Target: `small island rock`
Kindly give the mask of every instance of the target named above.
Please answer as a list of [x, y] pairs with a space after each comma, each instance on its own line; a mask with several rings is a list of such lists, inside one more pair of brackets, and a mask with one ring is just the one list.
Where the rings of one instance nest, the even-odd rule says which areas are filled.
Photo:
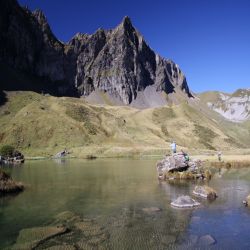
[[193, 194], [194, 194], [201, 197], [209, 199], [215, 199], [217, 196], [217, 194], [215, 190], [210, 187], [209, 187], [205, 185], [203, 186], [196, 186], [193, 192]]
[[179, 196], [177, 199], [172, 202], [171, 203], [172, 206], [180, 208], [190, 208], [195, 207], [200, 205], [200, 203], [196, 201], [189, 196], [186, 196], [182, 195], [184, 196]]

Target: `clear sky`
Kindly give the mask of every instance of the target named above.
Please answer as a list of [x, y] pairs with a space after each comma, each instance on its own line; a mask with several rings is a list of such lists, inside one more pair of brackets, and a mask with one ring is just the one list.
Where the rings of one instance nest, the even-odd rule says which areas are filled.
[[32, 10], [37, 8], [42, 9], [45, 14], [54, 33], [59, 40], [68, 41], [74, 34], [78, 32], [91, 34], [100, 27], [106, 29], [113, 28], [119, 24], [124, 16], [127, 15], [131, 18], [133, 25], [138, 29], [152, 49], [164, 57], [172, 59], [180, 66], [187, 78], [188, 83], [191, 89], [195, 92], [199, 92], [207, 90], [218, 90], [228, 92], [232, 92], [238, 88], [250, 88], [250, 0], [89, 0], [72, 0], [68, 1], [56, 0], [19, 0], [20, 5], [27, 5]]

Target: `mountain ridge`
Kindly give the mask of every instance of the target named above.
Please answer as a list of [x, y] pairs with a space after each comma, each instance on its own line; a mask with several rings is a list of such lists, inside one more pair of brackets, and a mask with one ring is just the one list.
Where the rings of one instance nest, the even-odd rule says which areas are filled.
[[[1, 1], [0, 5], [1, 21], [0, 29], [1, 33], [0, 42], [0, 62], [13, 70], [18, 70], [26, 74], [30, 74], [40, 78], [46, 83], [47, 89], [44, 86], [45, 91], [52, 89], [60, 95], [68, 95], [70, 91], [71, 94], [87, 96], [95, 90], [104, 91], [117, 98], [125, 105], [132, 103], [137, 97], [138, 92], [143, 90], [149, 86], [155, 86], [156, 92], [165, 92], [167, 95], [173, 93], [178, 89], [184, 93], [187, 98], [192, 97], [185, 76], [180, 69], [179, 66], [169, 59], [164, 59], [153, 51], [146, 42], [141, 34], [134, 27], [129, 17], [125, 16], [122, 21], [116, 28], [107, 30], [99, 29], [91, 35], [78, 33], [69, 41], [66, 43], [59, 41], [54, 35], [44, 14], [41, 10], [36, 10], [32, 12], [27, 8], [21, 8], [16, 0], [9, 1]], [[35, 90], [35, 83], [31, 83], [26, 90]], [[10, 83], [4, 83], [3, 89], [10, 90]], [[20, 90], [17, 85], [15, 90]]]
[[224, 117], [224, 118], [233, 122], [242, 122], [250, 120], [250, 89], [243, 89], [241, 88], [236, 90], [232, 93], [226, 93], [218, 91], [210, 91], [204, 92], [198, 95], [200, 97], [201, 101], [205, 103], [210, 109], [215, 111]]

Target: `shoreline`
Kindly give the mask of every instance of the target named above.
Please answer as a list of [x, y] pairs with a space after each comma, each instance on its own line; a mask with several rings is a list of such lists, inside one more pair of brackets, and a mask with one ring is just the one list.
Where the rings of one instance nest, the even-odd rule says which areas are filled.
[[[94, 157], [88, 155], [84, 157], [85, 156], [75, 156], [75, 155], [58, 158], [54, 158], [49, 156], [29, 156], [25, 157], [26, 162], [27, 161], [42, 160], [48, 160], [69, 159], [80, 159], [85, 160], [106, 159], [161, 159], [165, 156], [162, 154], [140, 154], [136, 155], [130, 154], [132, 155], [124, 154], [125, 155], [120, 154], [119, 156], [115, 155], [102, 155], [98, 156], [94, 155]], [[220, 161], [218, 160], [217, 155], [206, 155], [196, 154], [194, 155], [190, 154], [190, 158], [193, 159], [198, 159], [202, 161], [202, 162], [206, 162], [219, 165], [224, 165], [228, 163], [234, 165], [238, 163], [243, 163], [250, 166], [250, 155], [242, 155], [236, 154], [222, 155], [222, 160]]]

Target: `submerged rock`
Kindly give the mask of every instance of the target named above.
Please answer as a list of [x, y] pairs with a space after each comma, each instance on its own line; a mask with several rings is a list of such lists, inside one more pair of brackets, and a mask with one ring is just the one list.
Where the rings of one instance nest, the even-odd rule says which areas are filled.
[[147, 213], [151, 213], [158, 212], [162, 211], [162, 209], [157, 207], [146, 207], [148, 208], [143, 208], [142, 211]]
[[217, 196], [217, 194], [215, 190], [210, 187], [209, 187], [205, 185], [203, 186], [196, 186], [193, 192], [193, 194], [194, 194], [201, 197], [209, 199], [215, 199]]
[[73, 247], [75, 246], [69, 245], [55, 245], [57, 246], [53, 246], [45, 249], [46, 250], [75, 250], [78, 248]]
[[16, 244], [11, 248], [14, 250], [27, 250], [36, 248], [38, 246], [45, 241], [51, 238], [67, 232], [67, 228], [63, 227], [55, 226], [46, 226], [44, 227], [38, 227], [26, 229], [21, 230], [17, 239]]
[[190, 208], [195, 207], [200, 205], [200, 203], [196, 201], [189, 196], [185, 195], [187, 196], [182, 195], [184, 196], [179, 196], [175, 201], [171, 202], [171, 205], [175, 207], [182, 208]]
[[211, 235], [207, 234], [208, 235], [204, 235], [199, 238], [199, 245], [208, 246], [212, 245], [216, 243], [216, 241]]
[[0, 169], [0, 194], [14, 193], [18, 192], [23, 191], [24, 187], [22, 183], [21, 182], [17, 182], [12, 179], [9, 175]]

